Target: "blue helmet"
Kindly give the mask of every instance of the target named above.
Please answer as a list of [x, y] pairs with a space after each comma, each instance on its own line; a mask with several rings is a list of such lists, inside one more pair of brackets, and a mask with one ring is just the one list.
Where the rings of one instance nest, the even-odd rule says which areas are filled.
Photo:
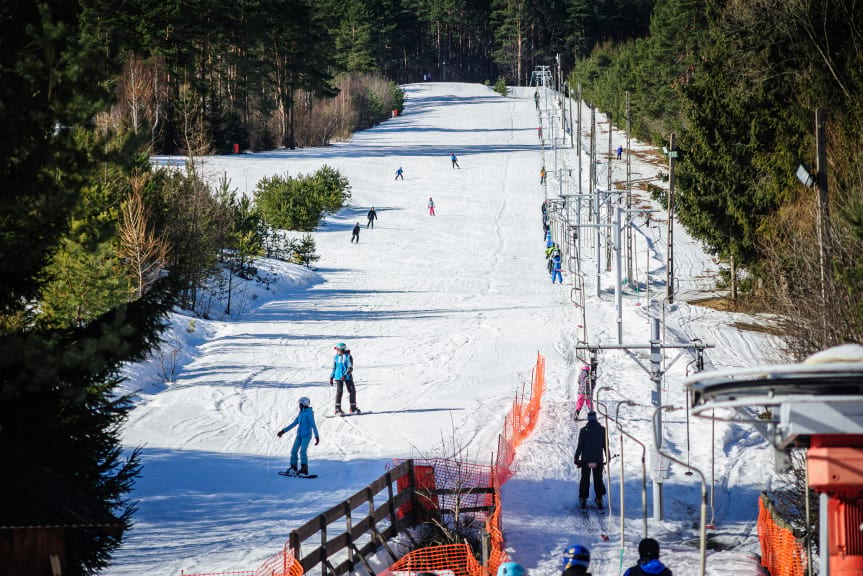
[[564, 551], [562, 563], [562, 568], [565, 570], [572, 566], [581, 566], [586, 568], [589, 567], [590, 559], [590, 553], [588, 549], [580, 545], [574, 545], [569, 547]]
[[497, 572], [497, 576], [525, 576], [525, 571], [523, 567], [519, 564], [515, 562], [505, 562], [499, 566]]

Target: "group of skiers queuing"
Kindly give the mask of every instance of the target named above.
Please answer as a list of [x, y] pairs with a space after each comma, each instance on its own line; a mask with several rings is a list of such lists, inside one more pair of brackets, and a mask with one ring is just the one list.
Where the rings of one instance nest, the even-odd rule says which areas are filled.
[[[301, 397], [298, 402], [300, 411], [291, 423], [277, 432], [279, 438], [296, 427], [297, 431], [290, 455], [290, 465], [284, 475], [304, 477], [309, 476], [308, 461], [308, 447], [313, 436], [318, 446], [320, 436], [315, 421], [310, 399], [306, 397]], [[334, 416], [345, 416], [342, 407], [342, 400], [344, 389], [348, 391], [350, 410], [350, 414], [355, 415], [362, 413], [357, 405], [356, 390], [353, 374], [353, 356], [345, 343], [339, 343], [334, 346], [335, 353], [329, 381], [330, 385], [336, 387]]]
[[[659, 559], [660, 547], [658, 542], [652, 538], [643, 538], [638, 545], [638, 551], [639, 557], [636, 565], [627, 569], [623, 576], [672, 576], [672, 572]], [[589, 567], [591, 558], [589, 549], [582, 545], [571, 545], [564, 550], [562, 557], [562, 569], [561, 576], [590, 576]], [[528, 576], [525, 570], [518, 562], [505, 562], [498, 567], [497, 576]]]

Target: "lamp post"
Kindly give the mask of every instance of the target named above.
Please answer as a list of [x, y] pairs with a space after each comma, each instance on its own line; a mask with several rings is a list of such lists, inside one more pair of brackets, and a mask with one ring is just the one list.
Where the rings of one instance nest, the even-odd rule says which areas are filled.
[[827, 282], [829, 277], [827, 248], [830, 244], [829, 213], [829, 200], [827, 182], [827, 170], [826, 141], [824, 131], [824, 111], [819, 108], [815, 112], [816, 145], [817, 161], [816, 170], [814, 175], [803, 162], [797, 168], [796, 177], [803, 185], [810, 189], [817, 186], [818, 190], [817, 204], [818, 208], [817, 225], [819, 248], [819, 260], [821, 291], [821, 300], [823, 308], [822, 317], [822, 330], [823, 344], [827, 346], [827, 337], [828, 329], [826, 309], [827, 305]]
[[[700, 545], [699, 550], [700, 554], [699, 565], [699, 576], [705, 576], [706, 560], [706, 522], [707, 500], [706, 479], [703, 473], [698, 469], [668, 454], [662, 452], [658, 450], [661, 456], [686, 468], [695, 472], [699, 475], [701, 483], [701, 497], [699, 531]], [[656, 436], [656, 425], [660, 411], [672, 412], [681, 409], [677, 407], [666, 405], [660, 405], [655, 409], [653, 417], [654, 436]]]

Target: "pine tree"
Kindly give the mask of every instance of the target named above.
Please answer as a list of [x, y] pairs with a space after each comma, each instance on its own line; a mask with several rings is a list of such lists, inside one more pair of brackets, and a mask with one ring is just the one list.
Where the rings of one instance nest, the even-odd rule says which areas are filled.
[[[123, 458], [118, 430], [130, 407], [128, 398], [114, 395], [121, 363], [142, 358], [157, 344], [163, 316], [171, 302], [167, 285], [156, 286], [137, 301], [117, 303], [118, 295], [105, 287], [113, 282], [109, 269], [113, 258], [104, 234], [113, 224], [90, 207], [100, 203], [99, 184], [92, 176], [98, 166], [95, 154], [82, 137], [108, 99], [104, 89], [112, 68], [108, 56], [117, 31], [99, 27], [97, 7], [87, 2], [64, 1], [30, 2], [5, 2], [0, 27], [4, 50], [0, 51], [0, 142], [9, 153], [0, 155], [0, 222], [0, 301], [0, 434], [5, 442], [13, 445], [79, 491], [102, 504], [128, 528], [132, 508], [125, 499], [138, 469], [137, 452]], [[92, 574], [106, 566], [120, 539], [95, 530], [68, 530], [65, 575]], [[65, 277], [70, 293], [79, 291], [90, 267], [106, 265], [107, 269], [89, 271], [94, 277], [86, 292], [97, 296], [76, 301], [74, 312], [60, 309], [63, 287], [54, 281]], [[39, 321], [52, 308], [51, 322]]]

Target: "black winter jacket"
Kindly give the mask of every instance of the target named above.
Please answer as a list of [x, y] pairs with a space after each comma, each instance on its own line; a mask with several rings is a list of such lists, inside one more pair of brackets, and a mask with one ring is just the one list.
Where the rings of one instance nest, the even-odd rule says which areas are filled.
[[580, 461], [586, 463], [594, 462], [599, 463], [604, 463], [605, 449], [605, 428], [597, 421], [590, 421], [580, 430], [574, 459], [576, 463]]

